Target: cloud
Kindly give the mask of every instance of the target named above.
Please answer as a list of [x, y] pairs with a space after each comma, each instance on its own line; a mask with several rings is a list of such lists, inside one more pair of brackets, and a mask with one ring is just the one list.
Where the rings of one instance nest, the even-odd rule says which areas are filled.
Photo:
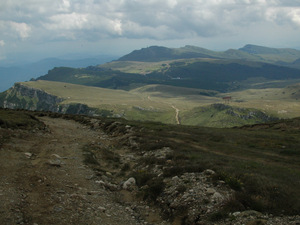
[[38, 41], [61, 40], [81, 40], [96, 41], [102, 38], [134, 38], [141, 39], [145, 38], [159, 40], [180, 39], [196, 37], [213, 37], [236, 34], [248, 27], [260, 26], [266, 24], [276, 27], [290, 26], [300, 31], [300, 5], [299, 0], [212, 0], [146, 0], [45, 0], [41, 1], [31, 0], [22, 1], [16, 0], [0, 2], [0, 31], [5, 41], [13, 37], [23, 40], [32, 39]]
[[1, 21], [0, 19], [0, 30], [3, 36], [5, 36], [10, 39], [21, 39], [23, 40], [29, 37], [31, 32], [31, 27], [27, 24], [22, 22], [20, 23], [12, 21]]
[[5, 44], [4, 40], [0, 40], [0, 47], [3, 47]]
[[300, 28], [300, 7], [272, 7], [274, 8], [269, 8], [266, 12], [266, 17], [268, 21], [274, 22], [281, 25], [287, 25], [289, 24], [297, 28]]
[[11, 21], [10, 23], [9, 21], [9, 24], [11, 28], [11, 30], [16, 32], [21, 39], [25, 39], [29, 37], [30, 35], [31, 30], [30, 26], [25, 23], [19, 23]]

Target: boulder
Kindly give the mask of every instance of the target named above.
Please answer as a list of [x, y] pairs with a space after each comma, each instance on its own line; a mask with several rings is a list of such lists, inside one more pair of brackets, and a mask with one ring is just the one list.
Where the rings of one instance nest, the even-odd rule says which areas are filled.
[[123, 183], [122, 188], [126, 190], [128, 190], [135, 186], [136, 186], [136, 182], [135, 178], [132, 177], [131, 176], [128, 180]]

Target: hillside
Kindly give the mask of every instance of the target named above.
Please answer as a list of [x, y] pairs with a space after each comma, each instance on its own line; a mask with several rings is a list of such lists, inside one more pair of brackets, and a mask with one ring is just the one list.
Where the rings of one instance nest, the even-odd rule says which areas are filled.
[[300, 69], [300, 58], [296, 60], [290, 65], [295, 68]]
[[120, 224], [156, 224], [160, 225], [183, 224], [276, 224], [296, 224], [300, 222], [299, 182], [300, 166], [299, 152], [300, 144], [299, 130], [300, 126], [299, 118], [233, 129], [219, 129], [185, 126], [163, 125], [159, 123], [148, 123], [74, 115], [65, 115], [53, 113], [4, 110], [0, 109], [0, 171], [2, 175], [0, 182], [0, 224], [91, 224], [95, 223], [115, 225]]
[[203, 48], [200, 48], [192, 46], [187, 46], [182, 48], [176, 49], [169, 48], [158, 46], [152, 46], [147, 48], [143, 48], [139, 50], [135, 50], [132, 52], [118, 59], [120, 60], [117, 61], [134, 61], [151, 62], [155, 62], [169, 60], [180, 59], [201, 58], [215, 58], [218, 54], [214, 52]]
[[273, 48], [261, 46], [254, 45], [250, 45], [248, 44], [238, 50], [257, 56], [259, 56], [265, 60], [269, 61], [278, 62], [287, 62], [291, 63], [295, 60], [299, 58], [300, 58], [300, 51], [295, 49], [285, 48]]
[[[265, 79], [264, 83], [267, 83], [269, 88], [272, 82], [276, 81], [276, 87], [282, 87], [300, 81], [300, 71], [297, 66], [297, 60], [300, 56], [300, 51], [291, 49], [276, 49], [251, 45], [247, 45], [239, 50], [232, 49], [222, 52], [218, 52], [194, 46], [187, 46], [180, 48], [170, 48], [154, 46], [134, 51], [122, 57], [118, 60], [96, 66], [91, 66], [84, 68], [79, 68], [57, 67], [49, 70], [47, 74], [36, 79], [43, 80], [64, 82], [83, 85], [114, 89], [130, 90], [150, 84], [158, 84], [169, 85], [179, 87], [204, 89], [225, 92], [250, 88], [246, 84], [255, 79]], [[266, 87], [261, 84], [261, 88]], [[299, 79], [294, 82], [293, 79]]]
[[[64, 113], [93, 115], [97, 115], [109, 117], [122, 117], [130, 120], [145, 121], [155, 121], [169, 124], [196, 125], [215, 127], [229, 127], [266, 122], [276, 120], [276, 118], [288, 118], [300, 116], [300, 103], [298, 98], [300, 91], [299, 85], [293, 85], [282, 88], [256, 89], [249, 89], [241, 92], [221, 93], [214, 91], [200, 89], [182, 88], [172, 86], [158, 85], [148, 85], [129, 91], [108, 89], [60, 82], [56, 82], [39, 80], [30, 82], [18, 83], [12, 88], [5, 92], [0, 94], [0, 106], [7, 108], [21, 108], [31, 110], [40, 110]], [[227, 96], [233, 97], [228, 103], [222, 99]]]
[[78, 69], [72, 68], [55, 68], [51, 70], [45, 75], [38, 78], [37, 80], [43, 80], [64, 82], [92, 86], [107, 88], [128, 90], [150, 84], [162, 84], [180, 87], [204, 89], [225, 92], [232, 90], [237, 90], [241, 88], [246, 88], [242, 85], [248, 83], [249, 79], [265, 79], [265, 82], [277, 81], [285, 83], [281, 87], [285, 87], [287, 80], [291, 83], [295, 83], [294, 78], [300, 80], [300, 70], [292, 68], [257, 62], [252, 62], [237, 60], [201, 59], [193, 59], [191, 60], [185, 60], [163, 61], [159, 63], [139, 62], [113, 62], [97, 67], [90, 67]]
[[281, 48], [273, 48], [248, 44], [243, 47], [239, 49], [231, 49], [224, 51], [214, 51], [203, 48], [188, 45], [184, 47], [178, 48], [169, 48], [158, 46], [153, 46], [134, 51], [120, 58], [119, 57], [119, 61], [131, 61], [154, 62], [168, 60], [180, 59], [199, 58], [207, 58], [230, 59], [241, 59], [245, 60], [265, 62], [272, 63], [282, 62], [291, 63], [300, 57], [300, 51], [295, 49]]

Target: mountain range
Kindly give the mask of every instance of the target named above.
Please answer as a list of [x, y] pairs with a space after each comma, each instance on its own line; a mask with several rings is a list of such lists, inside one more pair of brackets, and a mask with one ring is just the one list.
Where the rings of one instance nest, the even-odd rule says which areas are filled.
[[[267, 121], [279, 118], [287, 118], [300, 116], [299, 105], [300, 87], [294, 83], [300, 83], [300, 51], [293, 49], [281, 49], [252, 45], [247, 45], [242, 48], [219, 52], [193, 46], [187, 46], [180, 48], [169, 48], [158, 46], [153, 46], [134, 51], [112, 62], [82, 68], [62, 67], [56, 67], [31, 82], [21, 83], [1, 94], [0, 103], [6, 107], [17, 107], [35, 110], [47, 110], [54, 109], [59, 112], [70, 113], [81, 113], [119, 117], [138, 120], [152, 120], [167, 123], [214, 126], [236, 126]], [[42, 104], [44, 97], [40, 90], [58, 98], [59, 102], [54, 101], [54, 105]], [[224, 102], [223, 97], [230, 96], [230, 102]], [[32, 88], [38, 91], [31, 91]], [[229, 107], [225, 106], [230, 103]]]
[[99, 65], [95, 67], [91, 66], [86, 68], [77, 69], [73, 68], [56, 68], [44, 76], [39, 77], [38, 80], [45, 80], [56, 81], [108, 88], [127, 90], [149, 84], [160, 84], [192, 88], [210, 89], [223, 92], [237, 90], [246, 86], [250, 79], [263, 79], [267, 82], [276, 80], [286, 85], [286, 80], [291, 79], [300, 79], [299, 71], [298, 67], [300, 55], [300, 51], [292, 49], [276, 49], [251, 45], [247, 45], [237, 50], [232, 49], [222, 52], [217, 52], [193, 46], [186, 46], [182, 48], [173, 49], [164, 47], [153, 46], [134, 51], [112, 62]]

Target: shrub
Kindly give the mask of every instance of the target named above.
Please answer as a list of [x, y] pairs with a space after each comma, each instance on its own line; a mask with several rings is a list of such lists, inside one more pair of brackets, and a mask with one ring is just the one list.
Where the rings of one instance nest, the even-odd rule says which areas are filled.
[[155, 201], [158, 196], [163, 192], [165, 185], [162, 179], [160, 178], [154, 178], [156, 179], [148, 180], [148, 183], [147, 181], [148, 188], [144, 190], [144, 199], [149, 199]]

